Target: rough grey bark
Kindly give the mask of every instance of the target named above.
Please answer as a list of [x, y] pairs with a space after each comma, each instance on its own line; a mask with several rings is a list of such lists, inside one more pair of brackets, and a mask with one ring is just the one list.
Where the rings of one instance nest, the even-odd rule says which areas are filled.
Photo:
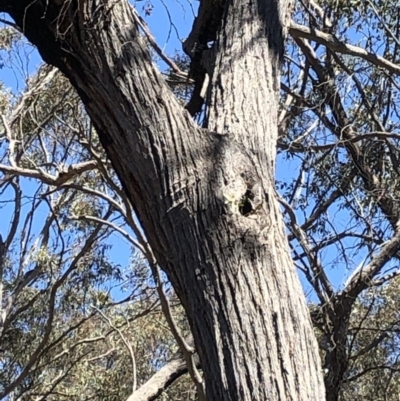
[[137, 30], [131, 10], [126, 1], [83, 0], [79, 1], [43, 0], [0, 0], [0, 10], [8, 12], [38, 49], [45, 60], [61, 69], [76, 88], [97, 130], [103, 145], [137, 213], [158, 261], [169, 277], [187, 312], [205, 376], [207, 397], [209, 401], [240, 400], [323, 400], [325, 396], [318, 352], [303, 294], [290, 257], [281, 217], [275, 196], [273, 181], [277, 132], [277, 108], [280, 62], [283, 49], [283, 29], [288, 8], [287, 0], [229, 1], [214, 4], [222, 20], [212, 26], [217, 27], [214, 45], [208, 55], [208, 72], [212, 74], [208, 97], [207, 130], [197, 127], [187, 112], [182, 109], [151, 62], [149, 54]]

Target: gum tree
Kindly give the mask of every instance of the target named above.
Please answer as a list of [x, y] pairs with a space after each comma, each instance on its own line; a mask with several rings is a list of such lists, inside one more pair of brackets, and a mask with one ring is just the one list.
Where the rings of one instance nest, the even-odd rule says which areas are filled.
[[[198, 15], [184, 47], [191, 60], [191, 78], [195, 82], [193, 94], [186, 108], [181, 106], [152, 62], [146, 44], [139, 32], [139, 18], [127, 1], [86, 0], [76, 1], [46, 0], [28, 1], [0, 0], [0, 10], [9, 14], [23, 33], [38, 49], [44, 61], [57, 67], [69, 78], [83, 102], [109, 158], [140, 221], [156, 259], [168, 276], [186, 311], [204, 372], [204, 385], [198, 380], [199, 397], [209, 400], [322, 400], [325, 396], [318, 352], [303, 294], [293, 266], [274, 189], [274, 169], [278, 129], [277, 116], [281, 66], [290, 7], [288, 1], [257, 0], [201, 1]], [[193, 118], [205, 106], [206, 117], [202, 128], [195, 124]]]

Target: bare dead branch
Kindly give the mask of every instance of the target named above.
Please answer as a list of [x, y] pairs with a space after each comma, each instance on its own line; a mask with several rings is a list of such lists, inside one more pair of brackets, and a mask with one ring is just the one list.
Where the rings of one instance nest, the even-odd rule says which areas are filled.
[[335, 52], [350, 55], [361, 58], [369, 62], [378, 67], [384, 68], [391, 73], [396, 75], [400, 75], [400, 66], [397, 65], [384, 58], [373, 53], [369, 52], [362, 48], [341, 42], [333, 35], [326, 33], [297, 24], [292, 21], [289, 28], [289, 34], [294, 38], [301, 38], [311, 40], [323, 45]]
[[372, 280], [382, 269], [385, 265], [400, 249], [400, 225], [398, 222], [397, 226], [397, 230], [391, 240], [387, 241], [382, 247], [379, 253], [374, 256], [370, 262], [365, 268], [361, 268], [349, 281], [345, 289], [340, 294], [340, 298], [344, 297], [354, 299], [358, 296], [359, 293], [374, 284]]
[[[185, 358], [180, 351], [174, 355], [169, 362], [156, 373], [136, 391], [130, 395], [126, 401], [153, 401], [177, 379], [189, 371], [188, 370]], [[195, 361], [197, 369], [200, 365], [198, 358], [197, 357]]]
[[93, 160], [88, 161], [80, 163], [73, 165], [68, 166], [68, 169], [62, 170], [55, 175], [47, 174], [42, 168], [38, 167], [35, 169], [29, 169], [16, 166], [9, 166], [0, 164], [0, 171], [5, 174], [14, 175], [37, 179], [49, 185], [58, 186], [62, 185], [66, 183], [76, 176], [80, 175], [84, 172], [92, 170], [97, 167], [97, 162]]

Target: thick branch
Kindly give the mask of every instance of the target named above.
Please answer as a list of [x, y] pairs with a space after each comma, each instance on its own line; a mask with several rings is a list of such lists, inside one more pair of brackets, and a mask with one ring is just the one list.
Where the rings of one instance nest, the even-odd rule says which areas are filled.
[[[154, 400], [164, 391], [177, 379], [187, 372], [187, 367], [185, 357], [179, 352], [174, 355], [174, 356], [167, 364], [156, 373], [136, 391], [128, 397], [127, 401], [150, 401]], [[196, 362], [197, 367], [201, 367], [197, 357]]]
[[64, 169], [59, 172], [54, 176], [49, 174], [39, 167], [35, 169], [30, 169], [16, 166], [14, 167], [6, 165], [0, 164], [0, 172], [5, 174], [37, 179], [49, 185], [58, 187], [66, 183], [76, 176], [78, 176], [87, 171], [91, 171], [97, 167], [97, 161], [92, 160], [68, 166], [68, 169]]

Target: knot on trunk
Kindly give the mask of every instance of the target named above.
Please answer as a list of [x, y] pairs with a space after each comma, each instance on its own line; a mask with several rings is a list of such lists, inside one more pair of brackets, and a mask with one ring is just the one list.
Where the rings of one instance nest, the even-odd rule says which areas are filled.
[[221, 199], [230, 213], [243, 215], [247, 217], [253, 215], [257, 212], [262, 212], [265, 198], [262, 182], [255, 163], [253, 155], [243, 146], [235, 141], [228, 135], [217, 135], [218, 139], [216, 149], [218, 153], [216, 159], [219, 165], [217, 170], [219, 173], [217, 179], [221, 193]]

